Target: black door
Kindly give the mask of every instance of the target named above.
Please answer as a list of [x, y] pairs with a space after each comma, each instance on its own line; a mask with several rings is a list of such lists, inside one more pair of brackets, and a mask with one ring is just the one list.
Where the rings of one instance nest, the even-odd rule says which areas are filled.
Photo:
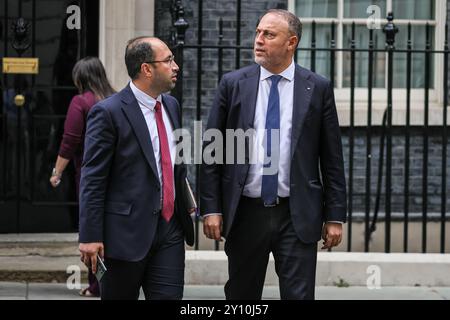
[[[35, 75], [1, 74], [0, 125], [0, 233], [23, 232], [68, 232], [76, 230], [78, 211], [76, 199], [73, 164], [68, 165], [59, 188], [53, 189], [49, 183], [50, 174], [55, 162], [61, 139], [66, 112], [71, 99], [77, 92], [71, 80], [71, 70], [77, 60], [88, 55], [98, 56], [98, 34], [99, 0], [0, 0], [0, 57], [39, 57], [39, 73]], [[14, 97], [19, 93], [25, 96], [25, 104], [21, 107], [15, 106]]]

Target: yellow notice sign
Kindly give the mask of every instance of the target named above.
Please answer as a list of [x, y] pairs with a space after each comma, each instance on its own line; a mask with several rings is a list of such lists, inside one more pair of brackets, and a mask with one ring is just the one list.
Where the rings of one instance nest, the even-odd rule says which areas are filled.
[[38, 74], [39, 64], [39, 58], [9, 58], [5, 57], [3, 60], [3, 73], [14, 74]]

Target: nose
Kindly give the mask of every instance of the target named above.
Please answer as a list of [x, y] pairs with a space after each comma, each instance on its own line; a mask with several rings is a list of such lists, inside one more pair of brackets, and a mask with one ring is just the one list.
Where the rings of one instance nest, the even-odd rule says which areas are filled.
[[179, 71], [179, 67], [175, 61], [174, 59], [172, 62], [172, 63], [171, 67], [172, 65], [172, 70], [179, 72], [177, 71]]
[[262, 44], [263, 44], [263, 41], [264, 37], [262, 32], [258, 33], [257, 33], [255, 37], [255, 43]]

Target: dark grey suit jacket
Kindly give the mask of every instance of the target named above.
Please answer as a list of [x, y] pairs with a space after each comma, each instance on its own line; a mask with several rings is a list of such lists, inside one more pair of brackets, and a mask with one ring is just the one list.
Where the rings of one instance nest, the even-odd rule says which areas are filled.
[[[346, 221], [346, 191], [341, 138], [332, 85], [328, 80], [296, 64], [295, 70], [294, 101], [292, 121], [290, 182], [290, 208], [293, 225], [299, 239], [306, 243], [312, 243], [320, 240], [323, 221]], [[220, 83], [210, 114], [207, 128], [217, 128], [225, 134], [225, 129], [241, 129], [246, 130], [253, 127], [260, 74], [260, 66], [255, 64], [224, 75]], [[222, 213], [224, 221], [223, 234], [226, 238], [232, 227], [237, 207], [246, 181], [249, 168], [248, 148], [246, 148], [246, 164], [201, 164], [201, 214]], [[205, 149], [211, 142], [204, 142]], [[224, 156], [227, 151], [224, 146]]]
[[[129, 86], [120, 92], [96, 104], [88, 114], [83, 164], [81, 169], [79, 242], [83, 243], [96, 242], [104, 242], [106, 257], [129, 261], [137, 261], [143, 259], [148, 252], [155, 236], [161, 202], [161, 188], [149, 131], [137, 101]], [[176, 190], [175, 217], [182, 224], [187, 244], [192, 245], [194, 240], [192, 220], [182, 199], [182, 189], [187, 169], [184, 165], [175, 165], [174, 177]], [[174, 129], [180, 128], [180, 108], [176, 99], [168, 95], [163, 95], [163, 102]]]

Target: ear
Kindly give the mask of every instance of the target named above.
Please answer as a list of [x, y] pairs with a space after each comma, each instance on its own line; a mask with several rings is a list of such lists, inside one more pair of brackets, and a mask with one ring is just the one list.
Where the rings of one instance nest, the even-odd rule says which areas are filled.
[[295, 51], [298, 41], [298, 37], [296, 36], [291, 36], [288, 41], [289, 42], [288, 46], [289, 50], [294, 51]]
[[152, 76], [153, 71], [149, 64], [145, 63], [142, 63], [141, 66], [141, 70], [140, 68], [141, 74], [142, 74], [144, 78], [151, 78]]

